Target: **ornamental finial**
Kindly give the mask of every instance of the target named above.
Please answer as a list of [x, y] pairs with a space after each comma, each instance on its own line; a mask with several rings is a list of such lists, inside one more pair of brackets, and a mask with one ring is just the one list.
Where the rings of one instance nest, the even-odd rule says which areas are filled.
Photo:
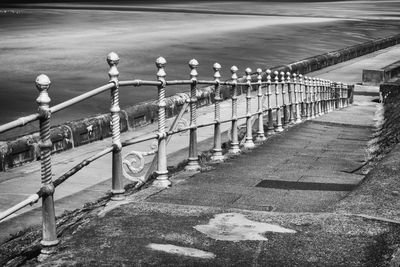
[[258, 75], [257, 78], [257, 79], [260, 83], [262, 79], [262, 74], [261, 76], [262, 72], [262, 69], [261, 68], [257, 68], [257, 70], [256, 71]]
[[296, 83], [297, 81], [297, 77], [296, 79], [297, 75], [298, 74], [294, 73], [292, 74], [293, 78], [293, 82]]
[[245, 70], [246, 78], [247, 82], [251, 82], [251, 76], [252, 70], [250, 68], [246, 68]]
[[238, 76], [237, 75], [238, 68], [236, 66], [232, 66], [231, 69], [232, 77], [231, 75], [232, 80], [237, 80]]
[[36, 102], [40, 105], [47, 105], [49, 104], [51, 100], [48, 94], [48, 90], [50, 86], [51, 82], [48, 76], [44, 74], [38, 75], [35, 81], [36, 87], [39, 91], [40, 92], [38, 97], [36, 100]]
[[290, 83], [291, 79], [291, 73], [289, 72], [286, 73], [287, 77], [287, 82]]
[[197, 68], [199, 64], [197, 60], [195, 59], [193, 59], [189, 61], [189, 66], [191, 70], [190, 75], [192, 79], [196, 79], [197, 75], [198, 75]]
[[213, 67], [214, 71], [214, 77], [217, 81], [218, 78], [218, 81], [220, 77], [221, 79], [220, 68], [221, 70], [221, 65], [218, 63], [214, 63]]
[[158, 68], [157, 77], [159, 80], [165, 78], [166, 74], [165, 70], [165, 66], [167, 62], [164, 57], [160, 57], [156, 59], [155, 63], [157, 68]]
[[280, 73], [281, 77], [281, 82], [283, 82], [284, 84], [285, 80], [285, 74], [282, 70]]
[[279, 76], [278, 78], [279, 72], [278, 71], [274, 71], [274, 78], [276, 83], [280, 82], [279, 81]]
[[271, 73], [272, 73], [270, 69], [268, 69], [266, 70], [267, 78], [267, 82], [270, 83], [271, 83]]
[[117, 67], [118, 64], [120, 59], [119, 59], [118, 55], [114, 52], [110, 52], [107, 56], [107, 62], [110, 67], [108, 74], [110, 78], [110, 81], [114, 81], [117, 82], [119, 74]]

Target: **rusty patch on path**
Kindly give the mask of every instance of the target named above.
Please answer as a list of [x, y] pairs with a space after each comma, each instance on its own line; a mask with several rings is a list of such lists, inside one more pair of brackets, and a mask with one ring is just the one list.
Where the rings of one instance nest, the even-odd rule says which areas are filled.
[[218, 240], [234, 241], [251, 240], [269, 240], [262, 235], [262, 234], [266, 232], [289, 233], [296, 233], [296, 231], [294, 230], [284, 228], [278, 225], [271, 224], [253, 221], [246, 218], [243, 214], [237, 213], [225, 213], [221, 214], [217, 214], [214, 218], [210, 220], [209, 224], [205, 225], [198, 225], [193, 228], [212, 238]]

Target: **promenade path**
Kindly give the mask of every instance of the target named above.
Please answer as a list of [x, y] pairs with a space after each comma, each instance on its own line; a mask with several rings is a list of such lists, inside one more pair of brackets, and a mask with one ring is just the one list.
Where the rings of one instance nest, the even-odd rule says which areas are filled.
[[[77, 231], [72, 238], [60, 243], [61, 248], [69, 248], [68, 252], [63, 252], [48, 260], [63, 258], [67, 264], [101, 264], [105, 265], [139, 263], [146, 265], [202, 265], [225, 266], [229, 265], [256, 266], [264, 263], [296, 265], [313, 264], [317, 265], [335, 262], [360, 264], [368, 257], [374, 260], [369, 247], [374, 238], [391, 227], [348, 215], [330, 213], [329, 207], [347, 195], [365, 177], [359, 170], [368, 158], [367, 143], [373, 133], [376, 120], [377, 103], [373, 101], [377, 96], [356, 95], [354, 105], [290, 127], [287, 131], [272, 136], [265, 142], [250, 152], [234, 157], [223, 163], [209, 165], [209, 170], [194, 175], [186, 172], [179, 172], [172, 177], [173, 187], [166, 189], [148, 188], [127, 197], [126, 201], [112, 202], [94, 219]], [[58, 214], [68, 209], [79, 208], [82, 204], [104, 195], [110, 188], [110, 157], [104, 157], [83, 170], [58, 188], [56, 194], [56, 210]], [[39, 168], [37, 162], [0, 174], [0, 209], [4, 209], [39, 189]], [[309, 75], [349, 83], [361, 82], [361, 70], [368, 64], [373, 64], [376, 68], [391, 64], [400, 52], [400, 45], [373, 53]], [[53, 156], [56, 177], [83, 159], [109, 144], [108, 139]], [[0, 223], [2, 239], [11, 232], [40, 221], [40, 208], [24, 209], [16, 216]], [[172, 166], [187, 158], [188, 134], [170, 139], [168, 164]], [[199, 130], [199, 151], [212, 148], [212, 127]], [[198, 122], [213, 120], [213, 106], [200, 109]], [[156, 130], [154, 124], [123, 135], [126, 139]], [[222, 106], [225, 116], [230, 117], [230, 101], [225, 101]], [[140, 151], [148, 150], [148, 143], [133, 148]], [[337, 254], [336, 247], [343, 249], [343, 254]], [[374, 224], [374, 233], [369, 233], [370, 225]], [[225, 124], [223, 130], [227, 131], [231, 125]], [[242, 95], [239, 101], [246, 101]], [[238, 114], [245, 112], [244, 107]]]

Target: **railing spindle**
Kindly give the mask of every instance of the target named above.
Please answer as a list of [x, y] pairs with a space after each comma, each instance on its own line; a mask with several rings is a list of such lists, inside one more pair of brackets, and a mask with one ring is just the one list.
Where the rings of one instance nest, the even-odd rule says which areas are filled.
[[257, 93], [258, 101], [258, 129], [256, 139], [257, 142], [262, 142], [266, 140], [266, 138], [264, 132], [263, 111], [264, 113], [263, 106], [263, 100], [262, 81], [262, 69], [258, 67], [257, 71], [258, 95]]
[[309, 87], [310, 93], [311, 109], [310, 111], [311, 119], [314, 119], [315, 117], [315, 111], [316, 107], [315, 102], [315, 85], [312, 77], [309, 77]]
[[198, 157], [197, 146], [197, 77], [198, 75], [197, 68], [199, 64], [195, 58], [189, 61], [189, 66], [191, 70], [190, 75], [191, 81], [192, 81], [191, 85], [190, 108], [190, 131], [189, 150], [189, 154], [188, 163], [184, 170], [189, 171], [196, 171], [200, 170], [200, 166]]
[[42, 203], [42, 238], [41, 243], [44, 247], [41, 252], [48, 255], [51, 251], [46, 248], [57, 245], [59, 241], [58, 241], [56, 233], [56, 227], [54, 203], [54, 196], [55, 188], [52, 179], [52, 172], [51, 157], [52, 143], [50, 137], [50, 116], [51, 116], [49, 104], [51, 100], [48, 94], [48, 90], [51, 83], [50, 79], [46, 75], [42, 74], [36, 78], [36, 86], [40, 93], [36, 101], [38, 105], [38, 109], [40, 116], [39, 122], [40, 128], [40, 142], [39, 142], [41, 165], [41, 181]]
[[237, 108], [237, 103], [238, 99], [237, 94], [237, 80], [238, 78], [237, 73], [238, 69], [236, 66], [232, 66], [231, 69], [232, 77], [231, 75], [232, 83], [232, 118], [231, 139], [231, 146], [229, 150], [230, 155], [231, 154], [237, 154], [241, 152], [239, 145], [238, 136], [238, 129]]
[[276, 126], [275, 131], [277, 132], [281, 132], [284, 130], [282, 126], [281, 110], [281, 106], [279, 104], [279, 79], [278, 75], [279, 75], [278, 71], [276, 71], [274, 72], [275, 86], [276, 104]]
[[288, 106], [286, 103], [286, 85], [285, 74], [282, 70], [282, 72], [280, 72], [281, 80], [282, 99], [283, 115], [283, 128], [287, 128], [288, 127], [289, 119], [288, 113], [289, 111]]
[[220, 115], [221, 113], [220, 108], [220, 104], [222, 100], [221, 96], [220, 87], [220, 80], [221, 76], [220, 72], [221, 66], [218, 62], [213, 65], [214, 73], [214, 79], [216, 83], [214, 88], [215, 92], [215, 98], [214, 96], [215, 104], [215, 115], [214, 136], [214, 143], [213, 154], [211, 158], [214, 161], [223, 161], [225, 157], [224, 157], [222, 153], [221, 142], [222, 144], [221, 137], [221, 130], [220, 119], [221, 119]]
[[297, 74], [295, 73], [293, 73], [293, 80], [294, 94], [295, 112], [296, 116], [295, 121], [295, 123], [300, 123], [301, 121], [301, 116], [300, 103], [301, 99], [300, 92], [300, 87], [297, 83]]
[[245, 149], [251, 149], [255, 146], [253, 141], [252, 132], [252, 126], [251, 105], [251, 92], [252, 88], [251, 81], [251, 75], [252, 71], [250, 68], [246, 68], [245, 72], [246, 76], [247, 89], [246, 96], [246, 134], [244, 146]]
[[158, 69], [157, 76], [157, 80], [162, 83], [158, 87], [158, 124], [158, 164], [157, 177], [153, 184], [154, 186], [159, 187], [167, 187], [171, 186], [171, 182], [168, 178], [167, 162], [166, 141], [167, 136], [165, 131], [166, 117], [166, 108], [165, 95], [166, 81], [165, 79], [166, 75], [165, 68], [167, 61], [163, 57], [159, 57], [156, 61], [156, 65]]
[[[289, 110], [289, 124], [294, 124], [295, 122], [295, 114], [294, 116], [295, 110], [295, 105], [293, 101], [293, 95], [294, 93], [295, 95], [294, 89], [293, 91], [295, 85], [291, 83], [291, 73], [289, 72], [286, 73], [287, 77], [288, 94]], [[295, 99], [297, 97], [295, 96], [294, 96]]]
[[265, 95], [266, 93], [267, 99], [268, 118], [267, 135], [272, 135], [276, 132], [274, 130], [273, 119], [272, 100], [272, 89], [271, 74], [271, 70], [267, 69], [266, 71], [267, 77], [267, 89]]
[[108, 74], [110, 79], [109, 83], [114, 83], [114, 86], [111, 90], [111, 106], [110, 110], [111, 114], [112, 141], [113, 146], [112, 161], [112, 200], [120, 200], [124, 199], [123, 193], [125, 192], [123, 187], [122, 174], [122, 156], [121, 152], [122, 148], [120, 134], [120, 119], [119, 114], [120, 110], [119, 103], [119, 84], [118, 80], [119, 72], [117, 66], [119, 62], [119, 58], [117, 54], [112, 52], [107, 55], [107, 62], [110, 67]]
[[299, 74], [299, 82], [300, 100], [300, 111], [301, 117], [306, 118], [306, 106], [305, 97], [306, 99], [305, 88], [304, 84], [303, 75], [302, 74]]
[[323, 115], [323, 106], [322, 108], [323, 97], [322, 86], [321, 79], [319, 78], [317, 78], [318, 95], [318, 115], [321, 116]]
[[310, 89], [309, 80], [308, 76], [304, 76], [304, 82], [305, 94], [306, 102], [305, 107], [306, 105], [305, 112], [306, 120], [310, 120], [311, 118], [311, 108], [310, 93]]

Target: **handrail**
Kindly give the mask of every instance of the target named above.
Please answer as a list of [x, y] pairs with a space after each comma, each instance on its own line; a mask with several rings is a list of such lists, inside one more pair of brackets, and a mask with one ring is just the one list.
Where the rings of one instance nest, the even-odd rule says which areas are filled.
[[[189, 131], [189, 150], [187, 170], [192, 171], [200, 169], [197, 147], [197, 129], [214, 125], [214, 145], [212, 155], [213, 161], [223, 161], [226, 156], [222, 154], [221, 143], [221, 123], [231, 123], [229, 154], [238, 154], [243, 149], [253, 149], [256, 143], [262, 143], [267, 136], [282, 131], [290, 125], [314, 118], [336, 109], [349, 106], [349, 87], [344, 84], [301, 75], [267, 70], [263, 72], [260, 68], [254, 73], [247, 67], [244, 78], [238, 78], [236, 65], [231, 67], [232, 77], [228, 80], [222, 82], [220, 72], [221, 66], [217, 63], [213, 64], [214, 80], [198, 80], [198, 61], [193, 59], [189, 62], [190, 72], [189, 79], [181, 80], [166, 80], [165, 59], [161, 57], [156, 60], [157, 72], [157, 81], [142, 80], [138, 79], [122, 81], [118, 80], [119, 72], [117, 68], [119, 61], [118, 55], [112, 52], [107, 57], [107, 62], [110, 68], [108, 74], [110, 79], [108, 83], [68, 100], [51, 107], [49, 94], [50, 80], [46, 75], [39, 75], [36, 80], [36, 86], [40, 93], [36, 101], [38, 105], [38, 112], [15, 120], [0, 126], [0, 133], [22, 126], [39, 119], [40, 129], [40, 144], [42, 173], [41, 178], [42, 185], [39, 191], [0, 214], [0, 220], [4, 219], [22, 208], [36, 202], [41, 198], [43, 202], [43, 246], [52, 246], [58, 243], [55, 228], [54, 202], [53, 197], [55, 189], [70, 177], [89, 164], [107, 154], [112, 152], [112, 199], [116, 201], [124, 199], [124, 189], [122, 181], [123, 173], [127, 173], [123, 166], [123, 161], [132, 172], [142, 172], [145, 164], [143, 156], [156, 154], [147, 175], [152, 171], [157, 162], [156, 172], [157, 177], [152, 186], [166, 187], [171, 186], [168, 175], [166, 146], [170, 137], [178, 133]], [[75, 104], [86, 100], [105, 91], [111, 91], [110, 105], [112, 144], [82, 161], [53, 181], [51, 167], [51, 157], [52, 143], [50, 137], [50, 114], [58, 112]], [[119, 88], [127, 86], [152, 86], [158, 89], [158, 128], [156, 132], [121, 141], [119, 94]], [[190, 89], [190, 95], [170, 129], [166, 131], [166, 88], [173, 85], [187, 85]], [[197, 124], [197, 85], [208, 85], [214, 93], [214, 120]], [[131, 162], [122, 158], [121, 152], [124, 147], [151, 140], [157, 140], [157, 146], [151, 152], [142, 152], [134, 151], [129, 154], [139, 166], [133, 166]], [[221, 119], [221, 86], [227, 86], [231, 91], [232, 115], [230, 119]], [[245, 102], [246, 115], [238, 115], [238, 85], [246, 91]], [[238, 140], [238, 121], [245, 119], [246, 134], [243, 140]], [[190, 121], [188, 125], [177, 127], [188, 105], [190, 108]], [[251, 108], [251, 92], [255, 86], [257, 91], [257, 110]], [[257, 134], [254, 142], [252, 130], [256, 117], [258, 118]], [[264, 134], [263, 115], [267, 113], [268, 129]]]

